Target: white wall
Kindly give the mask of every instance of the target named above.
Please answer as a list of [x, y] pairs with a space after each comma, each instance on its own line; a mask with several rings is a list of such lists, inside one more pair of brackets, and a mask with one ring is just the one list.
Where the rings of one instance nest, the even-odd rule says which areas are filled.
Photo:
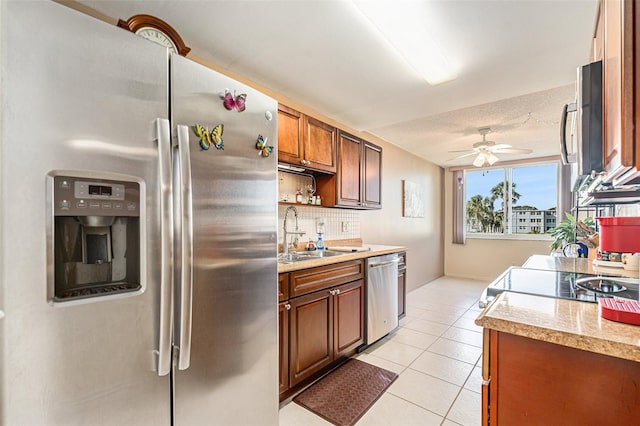
[[[368, 137], [367, 139], [383, 147], [383, 157], [382, 210], [361, 211], [360, 216], [361, 237], [365, 243], [406, 246], [408, 250], [407, 255], [407, 290], [410, 291], [439, 277], [444, 274], [443, 264], [444, 260], [443, 241], [443, 169], [427, 161], [383, 141]], [[403, 180], [407, 180], [421, 185], [424, 191], [425, 211], [425, 218], [411, 218], [402, 216], [403, 194]]]
[[499, 239], [467, 239], [464, 245], [452, 244], [453, 228], [452, 212], [453, 200], [453, 173], [446, 170], [444, 180], [444, 251], [445, 255], [444, 270], [444, 275], [482, 280], [490, 282], [510, 266], [521, 266], [529, 256], [536, 254], [549, 255], [550, 241], [513, 240]]

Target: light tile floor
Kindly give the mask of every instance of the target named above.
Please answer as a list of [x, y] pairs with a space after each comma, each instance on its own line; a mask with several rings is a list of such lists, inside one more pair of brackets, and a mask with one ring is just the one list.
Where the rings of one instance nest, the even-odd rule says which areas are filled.
[[[402, 319], [398, 330], [357, 355], [358, 359], [398, 373], [399, 377], [357, 423], [356, 426], [382, 425], [386, 426], [431, 425], [455, 426], [453, 425], [475, 426], [481, 423], [481, 354], [482, 339], [481, 328], [473, 323], [481, 310], [477, 307], [478, 299], [487, 282], [442, 277], [407, 294], [407, 316]], [[298, 426], [331, 425], [323, 419], [291, 401], [280, 409], [280, 426]]]

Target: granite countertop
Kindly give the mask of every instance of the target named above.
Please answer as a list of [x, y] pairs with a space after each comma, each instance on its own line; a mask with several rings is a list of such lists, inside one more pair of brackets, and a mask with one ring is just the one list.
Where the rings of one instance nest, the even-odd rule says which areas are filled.
[[[278, 263], [278, 273], [283, 273], [320, 266], [346, 261], [360, 259], [387, 254], [402, 252], [407, 250], [407, 247], [397, 246], [380, 245], [370, 244], [363, 244], [362, 248], [367, 248], [370, 250], [357, 252], [346, 252], [340, 255], [309, 260], [300, 261], [292, 263]], [[328, 246], [329, 251], [332, 246]]]
[[579, 349], [634, 361], [640, 362], [640, 326], [630, 325], [607, 320], [600, 316], [598, 304], [524, 294], [505, 291], [499, 295], [491, 305], [485, 309], [475, 321], [477, 325], [490, 329]]

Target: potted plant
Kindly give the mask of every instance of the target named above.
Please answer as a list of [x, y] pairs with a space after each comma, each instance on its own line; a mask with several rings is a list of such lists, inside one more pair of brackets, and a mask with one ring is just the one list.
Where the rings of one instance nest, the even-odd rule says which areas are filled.
[[569, 244], [578, 244], [583, 251], [581, 256], [587, 258], [588, 248], [596, 248], [597, 244], [597, 237], [595, 231], [595, 221], [591, 216], [581, 220], [577, 220], [575, 216], [571, 215], [570, 213], [566, 213], [566, 219], [557, 224], [555, 228], [548, 231], [548, 234], [554, 239], [550, 247], [551, 252], [562, 251], [563, 254], [568, 255], [565, 250]]

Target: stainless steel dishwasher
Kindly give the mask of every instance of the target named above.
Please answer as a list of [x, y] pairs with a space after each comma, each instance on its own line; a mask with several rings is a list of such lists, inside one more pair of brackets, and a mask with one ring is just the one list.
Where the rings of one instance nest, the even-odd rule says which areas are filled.
[[399, 258], [397, 253], [386, 255], [367, 258], [367, 269], [366, 293], [367, 303], [367, 327], [366, 344], [370, 345], [386, 335], [398, 326], [398, 268]]

